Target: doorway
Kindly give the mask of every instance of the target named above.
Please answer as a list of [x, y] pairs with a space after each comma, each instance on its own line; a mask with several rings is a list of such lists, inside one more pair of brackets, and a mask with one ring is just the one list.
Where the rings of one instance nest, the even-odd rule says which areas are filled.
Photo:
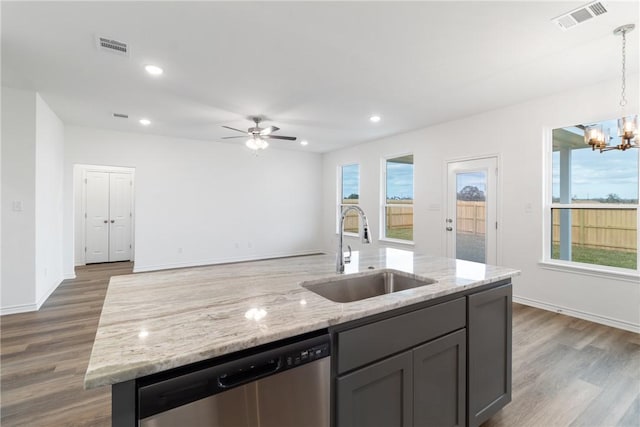
[[134, 171], [129, 168], [82, 166], [81, 171], [81, 198], [77, 201], [81, 209], [80, 215], [80, 220], [76, 229], [82, 235], [81, 244], [82, 264], [86, 264], [123, 261], [132, 261], [134, 250], [133, 238], [134, 210]]
[[447, 162], [447, 213], [446, 224], [447, 256], [452, 258], [490, 264], [497, 264], [497, 190], [498, 166], [497, 156], [477, 159]]

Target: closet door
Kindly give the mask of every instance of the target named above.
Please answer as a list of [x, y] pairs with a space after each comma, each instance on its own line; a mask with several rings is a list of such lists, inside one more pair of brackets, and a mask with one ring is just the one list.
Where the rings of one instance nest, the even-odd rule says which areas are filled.
[[105, 172], [87, 172], [86, 177], [86, 200], [85, 263], [97, 263], [109, 261], [109, 188], [110, 184], [109, 173]]
[[126, 261], [131, 259], [131, 233], [132, 211], [131, 201], [132, 181], [131, 174], [123, 173], [110, 173], [109, 210], [109, 224], [110, 228], [109, 237], [109, 261]]

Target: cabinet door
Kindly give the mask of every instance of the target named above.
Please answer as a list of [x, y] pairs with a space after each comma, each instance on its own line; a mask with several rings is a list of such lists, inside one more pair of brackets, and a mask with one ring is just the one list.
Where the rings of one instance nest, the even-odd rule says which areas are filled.
[[412, 366], [412, 351], [407, 351], [341, 377], [337, 378], [336, 415], [337, 427], [409, 427], [413, 425], [412, 414], [413, 399]]
[[468, 339], [468, 421], [469, 426], [478, 426], [511, 401], [511, 369], [512, 347], [512, 285], [507, 285], [474, 294], [468, 296], [468, 323], [467, 327]]
[[414, 365], [414, 426], [436, 426], [440, 427], [463, 426], [466, 420], [465, 414], [466, 408], [465, 402], [466, 390], [466, 334], [464, 329], [427, 343], [414, 349], [413, 355]]

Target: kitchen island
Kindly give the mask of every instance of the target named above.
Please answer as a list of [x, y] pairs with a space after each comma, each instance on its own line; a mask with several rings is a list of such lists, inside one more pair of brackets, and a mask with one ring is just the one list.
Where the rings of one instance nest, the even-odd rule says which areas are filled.
[[[510, 303], [510, 278], [520, 273], [512, 269], [450, 259], [418, 255], [408, 251], [387, 248], [373, 251], [354, 252], [344, 274], [335, 273], [335, 256], [317, 255], [202, 267], [113, 277], [110, 282], [85, 379], [85, 388], [114, 384], [114, 414], [128, 396], [136, 398], [131, 389], [140, 378], [213, 359], [281, 340], [321, 330], [331, 330], [337, 341], [342, 331], [393, 316], [466, 297], [470, 294], [508, 285]], [[306, 289], [300, 284], [322, 280], [336, 280], [348, 275], [366, 275], [381, 270], [395, 270], [422, 278], [434, 279], [437, 283], [348, 303], [335, 303]], [[333, 377], [341, 373], [337, 362], [332, 369]], [[509, 368], [510, 372], [510, 314], [509, 310]], [[131, 402], [130, 409], [135, 412], [136, 402]], [[332, 358], [338, 362], [342, 355]], [[354, 363], [349, 370], [357, 368]]]

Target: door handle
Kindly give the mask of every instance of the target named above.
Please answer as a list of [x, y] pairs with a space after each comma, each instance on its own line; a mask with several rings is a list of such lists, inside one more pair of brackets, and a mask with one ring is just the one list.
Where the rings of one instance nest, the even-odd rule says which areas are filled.
[[103, 221], [105, 224], [109, 222], [106, 220]]
[[446, 229], [447, 231], [451, 231], [454, 229], [450, 226], [447, 226]]
[[113, 223], [116, 221], [114, 220], [109, 221], [112, 223]]

